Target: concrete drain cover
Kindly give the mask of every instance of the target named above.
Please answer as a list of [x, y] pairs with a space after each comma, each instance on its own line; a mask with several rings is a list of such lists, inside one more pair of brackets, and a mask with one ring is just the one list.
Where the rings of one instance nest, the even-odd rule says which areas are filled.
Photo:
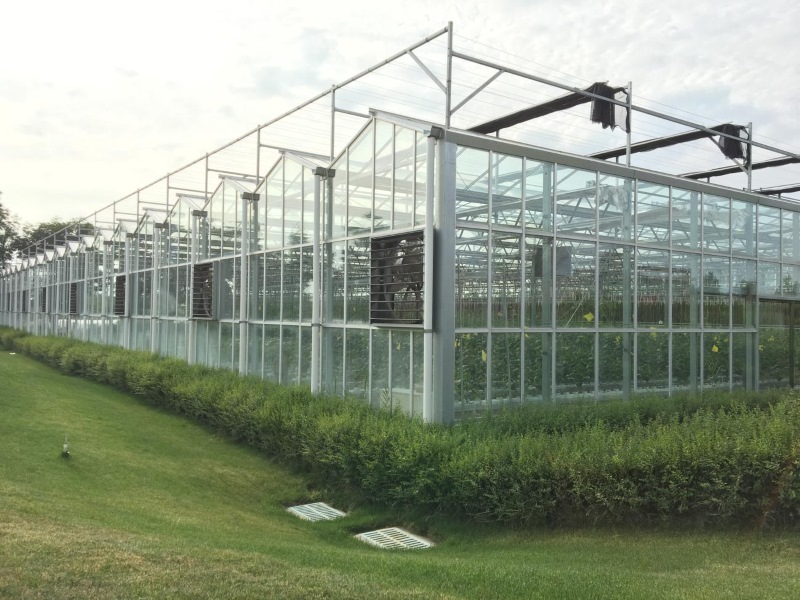
[[355, 536], [359, 540], [380, 548], [389, 549], [423, 549], [432, 547], [433, 543], [423, 538], [414, 535], [400, 528], [392, 527], [363, 533]]
[[316, 521], [331, 520], [346, 516], [347, 514], [321, 502], [289, 507], [287, 510], [296, 516], [305, 520], [312, 521]]

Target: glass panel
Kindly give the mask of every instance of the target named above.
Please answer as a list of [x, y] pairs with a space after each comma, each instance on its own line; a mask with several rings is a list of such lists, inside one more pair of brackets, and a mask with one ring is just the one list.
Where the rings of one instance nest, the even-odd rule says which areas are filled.
[[800, 260], [800, 213], [784, 209], [782, 210], [782, 230], [781, 234], [782, 240], [782, 255], [784, 260], [796, 262]]
[[284, 247], [299, 244], [304, 241], [302, 230], [303, 208], [302, 204], [303, 196], [303, 190], [302, 167], [292, 160], [284, 159], [284, 222], [283, 239]]
[[754, 389], [754, 373], [756, 365], [756, 344], [755, 333], [736, 333], [732, 335], [733, 368], [731, 380], [733, 388]]
[[665, 327], [669, 322], [669, 253], [665, 251], [641, 249], [637, 253], [637, 263], [636, 267], [637, 279], [637, 321], [640, 326]]
[[703, 199], [703, 246], [708, 250], [725, 253], [730, 252], [730, 199], [704, 194]]
[[491, 178], [492, 184], [492, 221], [498, 224], [510, 226], [520, 226], [522, 183], [522, 158], [493, 153]]
[[269, 252], [264, 255], [264, 266], [265, 270], [264, 279], [264, 320], [279, 320], [281, 311], [281, 288], [282, 254], [279, 250], [274, 252]]
[[[354, 397], [367, 399], [369, 388], [369, 330], [353, 329], [347, 329], [347, 344], [345, 361], [346, 375], [346, 393]], [[343, 355], [340, 350], [339, 356]]]
[[237, 252], [239, 243], [241, 236], [239, 226], [239, 217], [240, 207], [239, 194], [236, 188], [232, 185], [224, 182], [222, 187], [223, 211], [222, 244], [222, 256], [231, 255]]
[[296, 385], [299, 381], [298, 374], [299, 327], [291, 325], [281, 327], [282, 338], [281, 339], [281, 376], [280, 383], [286, 385]]
[[634, 250], [632, 246], [621, 246], [609, 244], [601, 244], [599, 256], [599, 275], [598, 279], [599, 293], [599, 303], [597, 319], [600, 325], [616, 327], [630, 327], [633, 323], [633, 309], [634, 271], [633, 258]]
[[669, 354], [669, 334], [652, 330], [647, 333], [640, 333], [637, 337], [637, 391], [667, 391], [669, 386], [669, 363], [667, 358]]
[[[345, 388], [343, 383], [344, 339], [344, 330], [337, 328], [323, 328], [323, 338], [322, 343], [323, 347], [322, 356], [323, 388], [329, 393], [340, 396], [346, 394], [358, 397], [365, 397], [366, 384], [360, 395], [358, 389]], [[368, 353], [362, 367], [368, 369]], [[349, 358], [346, 364], [350, 365]]]
[[597, 225], [596, 212], [597, 172], [572, 169], [559, 165], [557, 169], [556, 184], [557, 230], [564, 235], [578, 234], [595, 235]]
[[301, 249], [297, 247], [283, 251], [283, 262], [282, 321], [299, 321], [300, 296], [301, 280]]
[[598, 367], [599, 377], [599, 391], [602, 396], [618, 397], [629, 393], [633, 386], [633, 334], [624, 332], [605, 332], [598, 335], [599, 353], [598, 357], [599, 363]]
[[486, 403], [487, 367], [487, 334], [466, 333], [456, 335], [455, 344], [456, 375], [455, 388], [455, 402], [456, 410], [466, 415], [482, 410]]
[[381, 121], [376, 121], [375, 146], [375, 179], [373, 225], [374, 230], [381, 230], [390, 228], [392, 221], [392, 202], [393, 174], [394, 170], [393, 163], [394, 125]]
[[351, 145], [348, 156], [348, 235], [369, 231], [372, 225], [373, 203], [373, 160], [374, 156], [373, 137], [373, 125], [370, 125], [358, 140]]
[[282, 160], [270, 174], [267, 179], [266, 189], [265, 208], [266, 228], [265, 226], [266, 242], [266, 249], [272, 249], [279, 248], [282, 246], [283, 234], [283, 171], [282, 166], [284, 161]]
[[700, 218], [701, 210], [699, 193], [672, 188], [672, 225], [671, 238], [673, 246], [695, 249], [700, 249]]
[[625, 241], [633, 240], [633, 218], [632, 183], [630, 179], [607, 175], [601, 172], [599, 176], [598, 189], [598, 213], [599, 217], [598, 226], [600, 236]]
[[796, 297], [800, 296], [800, 266], [783, 264], [782, 267], [782, 276], [781, 281], [782, 295], [786, 297]]
[[370, 313], [370, 238], [360, 238], [349, 241], [347, 259], [347, 323], [369, 323]]
[[551, 374], [551, 364], [552, 352], [551, 347], [552, 333], [524, 333], [525, 351], [525, 401], [540, 400], [549, 396]]
[[556, 333], [556, 395], [563, 397], [570, 397], [594, 395], [595, 334], [591, 333]]
[[334, 165], [336, 173], [332, 183], [332, 198], [326, 198], [326, 209], [324, 217], [325, 225], [325, 240], [344, 236], [346, 233], [347, 219], [347, 194], [348, 188], [347, 181], [348, 177], [347, 168], [347, 159], [346, 156]]
[[750, 327], [755, 326], [756, 261], [735, 259], [731, 261], [732, 294], [732, 323], [734, 327]]
[[259, 324], [248, 324], [248, 359], [247, 374], [262, 377], [262, 371], [263, 349], [264, 345], [263, 340], [263, 326]]
[[391, 408], [400, 410], [410, 415], [412, 409], [411, 402], [411, 336], [411, 332], [392, 331], [391, 336]]
[[526, 251], [527, 255], [526, 268], [526, 288], [525, 327], [548, 327], [552, 321], [552, 296], [553, 292], [552, 283], [553, 257], [551, 238], [544, 238], [528, 237], [526, 241]]
[[249, 319], [252, 321], [259, 321], [263, 320], [265, 299], [265, 276], [264, 272], [265, 262], [265, 258], [264, 254], [250, 256], [249, 263], [249, 269], [250, 271], [248, 284], [249, 294]]
[[595, 262], [596, 244], [588, 242], [576, 242], [561, 240], [556, 250], [556, 325], [560, 327], [594, 327], [597, 313], [595, 305]]
[[215, 321], [209, 321], [207, 325], [208, 329], [206, 349], [206, 365], [212, 367], [220, 367], [220, 331], [219, 322]]
[[415, 132], [402, 127], [396, 126], [395, 135], [394, 197], [393, 228], [409, 228], [413, 223], [414, 195], [415, 139]]
[[545, 231], [552, 231], [553, 197], [553, 165], [549, 163], [541, 163], [525, 158], [525, 217], [526, 226], [530, 229], [539, 229]]
[[781, 221], [780, 209], [760, 205], [758, 208], [758, 255], [762, 258], [773, 258], [778, 259], [781, 255], [781, 235], [780, 231]]
[[391, 408], [391, 402], [389, 360], [390, 334], [388, 330], [372, 330], [372, 337], [371, 362], [370, 368], [371, 376], [371, 393], [370, 398], [372, 406], [383, 408]]
[[641, 243], [668, 245], [670, 240], [670, 215], [669, 187], [655, 184], [644, 181], [637, 181], [636, 213], [636, 240]]
[[703, 337], [704, 339], [704, 387], [708, 387], [729, 388], [729, 334], [705, 333]]
[[303, 167], [303, 220], [302, 237], [303, 243], [312, 243], [313, 239], [314, 225], [314, 176], [312, 170], [307, 167]]
[[470, 221], [483, 222], [488, 222], [488, 190], [489, 153], [481, 150], [459, 147], [456, 164], [456, 218]]
[[456, 328], [487, 327], [488, 275], [487, 265], [488, 259], [487, 232], [459, 229], [456, 234]]
[[691, 333], [674, 333], [672, 337], [672, 370], [673, 392], [697, 392], [699, 383], [699, 353], [700, 333]]
[[415, 183], [415, 210], [414, 225], [421, 225], [425, 223], [425, 206], [427, 179], [427, 139], [422, 133], [416, 132], [416, 139]]
[[705, 256], [703, 264], [703, 281], [704, 325], [710, 327], [722, 327], [727, 328], [729, 324], [730, 304], [730, 259], [713, 256]]
[[780, 264], [763, 261], [758, 262], [758, 295], [781, 295], [780, 269]]
[[342, 242], [325, 244], [324, 268], [325, 274], [323, 297], [323, 312], [326, 322], [344, 322], [344, 287], [345, 265], [345, 254], [346, 244]]
[[732, 252], [749, 256], [755, 256], [755, 217], [756, 205], [752, 203], [735, 200], [731, 200], [731, 236]]
[[219, 366], [222, 368], [232, 369], [238, 367], [233, 355], [238, 354], [238, 324], [234, 324], [229, 322], [223, 322], [219, 324], [220, 332], [220, 345]]
[[310, 322], [312, 317], [314, 289], [313, 282], [313, 246], [305, 246], [301, 249], [302, 257], [302, 262], [301, 317], [303, 322]]
[[772, 301], [760, 301], [759, 306], [759, 384], [761, 388], [788, 386], [790, 381], [791, 348], [790, 331], [790, 302]]
[[264, 325], [263, 346], [264, 357], [263, 374], [264, 378], [275, 382], [279, 382], [280, 366], [280, 326], [276, 325]]
[[521, 333], [492, 333], [491, 362], [492, 383], [491, 392], [492, 407], [498, 404], [515, 403], [520, 402], [521, 370]]
[[217, 285], [219, 301], [217, 315], [219, 319], [229, 319], [234, 318], [234, 301], [235, 297], [234, 290], [237, 284], [235, 277], [234, 259], [219, 260], [217, 272], [219, 275], [219, 281]]
[[265, 242], [266, 242], [263, 218], [265, 203], [265, 186], [261, 185], [256, 189], [256, 193], [261, 197], [259, 201], [250, 202], [249, 222], [251, 231], [249, 245], [250, 243], [250, 252], [259, 252], [266, 249]]
[[311, 327], [300, 327], [300, 383], [307, 386], [311, 384], [311, 368], [312, 346], [312, 332]]
[[521, 243], [520, 236], [494, 233], [492, 237], [492, 289], [491, 293], [492, 313], [492, 327], [512, 327], [516, 328], [520, 326], [521, 280]]
[[419, 331], [412, 331], [413, 354], [412, 361], [413, 365], [412, 384], [412, 416], [423, 416], [424, 365], [425, 364], [424, 345], [424, 334]]
[[674, 252], [672, 256], [672, 323], [674, 327], [700, 327], [700, 254]]

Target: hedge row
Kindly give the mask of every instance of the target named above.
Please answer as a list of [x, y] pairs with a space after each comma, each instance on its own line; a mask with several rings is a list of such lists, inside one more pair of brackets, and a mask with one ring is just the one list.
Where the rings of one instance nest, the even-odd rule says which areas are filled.
[[[567, 407], [562, 418], [549, 408], [485, 418], [479, 422], [447, 427], [428, 425], [398, 413], [372, 409], [362, 402], [312, 396], [306, 388], [291, 388], [150, 354], [59, 338], [32, 337], [0, 327], [0, 344], [40, 360], [64, 372], [106, 383], [215, 428], [317, 477], [326, 484], [355, 486], [372, 500], [391, 505], [414, 506], [477, 520], [543, 524], [594, 522], [651, 522], [688, 519], [701, 523], [734, 524], [796, 523], [800, 521], [800, 404], [795, 393], [729, 400], [721, 396], [710, 399], [711, 408], [666, 401], [664, 412], [634, 403], [621, 405]], [[535, 426], [536, 415], [551, 415]]]

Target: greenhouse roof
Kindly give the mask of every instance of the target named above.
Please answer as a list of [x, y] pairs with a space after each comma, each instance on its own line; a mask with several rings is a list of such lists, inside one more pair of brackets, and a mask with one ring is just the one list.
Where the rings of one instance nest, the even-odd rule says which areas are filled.
[[484, 45], [460, 38], [455, 42], [452, 23], [226, 144], [93, 213], [56, 236], [37, 242], [17, 258], [34, 257], [75, 232], [74, 239], [80, 239], [82, 226], [93, 226], [91, 233], [109, 241], [114, 235], [132, 234], [145, 214], [157, 221], [181, 205], [200, 211], [210, 200], [217, 177], [252, 193], [278, 160], [286, 158], [309, 167], [329, 167], [373, 118], [423, 132], [435, 126], [476, 139], [489, 137], [549, 151], [626, 165], [646, 173], [659, 173], [691, 180], [711, 180], [723, 190], [741, 190], [791, 201], [800, 190], [800, 155], [754, 139], [752, 124], [718, 123], [707, 126], [651, 107], [634, 96], [632, 84], [610, 85], [595, 77], [596, 83], [578, 85], [537, 75], [535, 65], [522, 59], [526, 69], [488, 55]]

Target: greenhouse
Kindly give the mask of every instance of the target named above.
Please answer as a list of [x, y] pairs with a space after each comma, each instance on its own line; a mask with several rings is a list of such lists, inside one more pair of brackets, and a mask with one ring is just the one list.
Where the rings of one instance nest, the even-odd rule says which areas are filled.
[[[753, 187], [756, 175], [789, 177], [800, 156], [753, 140], [751, 124], [703, 126], [634, 103], [631, 84], [576, 86], [555, 81], [455, 48], [452, 24], [442, 30], [240, 138], [37, 243], [3, 269], [0, 284], [0, 323], [42, 335], [61, 335], [153, 352], [336, 395], [356, 397], [440, 423], [494, 408], [521, 403], [691, 391], [800, 385], [800, 203], [789, 198], [800, 186]], [[671, 153], [678, 147], [700, 148], [688, 157], [694, 168], [676, 174]]]

